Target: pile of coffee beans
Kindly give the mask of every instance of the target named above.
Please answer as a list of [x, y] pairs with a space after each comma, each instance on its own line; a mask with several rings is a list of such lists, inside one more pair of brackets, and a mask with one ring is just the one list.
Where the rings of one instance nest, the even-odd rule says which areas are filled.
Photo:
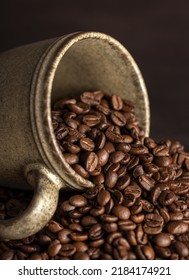
[[[94, 187], [81, 192], [61, 194], [56, 212], [52, 220], [39, 232], [35, 235], [21, 240], [5, 241], [0, 242], [0, 259], [79, 259], [83, 260], [96, 259], [140, 260], [168, 259], [172, 260], [189, 259], [189, 155], [178, 141], [165, 140], [158, 143], [150, 137], [145, 137], [144, 132], [139, 125], [134, 112], [134, 105], [129, 101], [122, 100], [118, 95], [109, 96], [100, 91], [82, 93], [78, 99], [71, 99], [61, 100], [56, 103], [52, 111], [52, 122], [57, 142], [65, 159], [78, 174], [94, 183]], [[23, 192], [15, 198], [12, 190], [0, 189], [0, 218], [5, 219], [26, 208], [26, 198], [24, 205], [20, 202], [23, 196]]]

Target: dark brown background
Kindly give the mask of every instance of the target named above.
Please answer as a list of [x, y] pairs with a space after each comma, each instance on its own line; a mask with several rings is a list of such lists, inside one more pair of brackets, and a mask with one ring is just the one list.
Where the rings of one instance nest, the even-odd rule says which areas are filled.
[[158, 140], [164, 140], [168, 138], [179, 140], [189, 150], [189, 66], [189, 1], [179, 0], [154, 1], [150, 0], [142, 1], [112, 0], [89, 1], [55, 0], [51, 1], [43, 0], [7, 0], [1, 5], [0, 16], [0, 33], [1, 39], [0, 52], [16, 46], [36, 41], [55, 37], [77, 31], [98, 31], [106, 33], [118, 39], [129, 51], [137, 62], [145, 80], [149, 95], [151, 107], [151, 136]]

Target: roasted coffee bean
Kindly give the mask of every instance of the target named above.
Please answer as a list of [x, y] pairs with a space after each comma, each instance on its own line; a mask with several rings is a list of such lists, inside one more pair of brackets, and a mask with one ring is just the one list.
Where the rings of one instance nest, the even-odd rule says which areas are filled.
[[166, 259], [170, 257], [171, 255], [171, 250], [168, 248], [156, 246], [154, 246], [154, 249], [157, 255], [158, 255], [164, 259]]
[[152, 204], [148, 201], [144, 199], [141, 199], [142, 208], [145, 212], [149, 212], [149, 213], [154, 211], [154, 205]]
[[100, 117], [96, 115], [88, 114], [89, 115], [84, 115], [82, 119], [83, 123], [89, 126], [89, 127], [93, 127], [100, 123], [101, 119]]
[[73, 165], [72, 166], [72, 167], [75, 171], [76, 172], [81, 176], [86, 179], [90, 178], [89, 177], [89, 173], [79, 164], [75, 164]]
[[105, 186], [109, 188], [113, 188], [116, 184], [118, 179], [118, 176], [116, 172], [114, 172], [108, 171], [105, 177], [105, 183], [104, 181]]
[[130, 151], [131, 147], [131, 145], [126, 143], [120, 143], [116, 145], [116, 149], [117, 151], [121, 151], [125, 153], [128, 153]]
[[119, 111], [117, 110], [122, 110], [123, 106], [123, 101], [120, 96], [116, 95], [113, 95], [111, 98], [111, 105], [113, 109]]
[[116, 151], [112, 153], [111, 154], [109, 158], [109, 161], [113, 163], [118, 163], [119, 162], [124, 158], [125, 154], [121, 151]]
[[141, 188], [135, 183], [131, 183], [131, 184], [127, 186], [124, 190], [124, 194], [127, 196], [130, 194], [132, 194], [135, 198], [136, 199], [140, 197], [142, 192]]
[[88, 202], [86, 198], [81, 195], [74, 195], [69, 198], [69, 203], [72, 205], [76, 207], [81, 207], [86, 206]]
[[83, 92], [80, 96], [81, 101], [87, 104], [92, 105], [97, 105], [99, 104], [102, 97], [101, 96], [103, 95], [98, 94], [100, 95], [95, 94], [92, 92]]
[[101, 238], [104, 234], [103, 230], [102, 229], [102, 225], [97, 223], [97, 224], [94, 225], [90, 228], [89, 233], [89, 238], [92, 240], [97, 240]]
[[189, 254], [189, 250], [187, 246], [186, 246], [184, 242], [178, 241], [176, 241], [173, 245], [176, 251], [179, 255], [179, 256], [183, 257], [187, 257]]
[[[57, 222], [53, 220], [52, 220], [48, 223], [47, 227], [47, 231], [48, 229], [49, 231], [54, 233], [58, 232], [63, 229], [62, 225], [61, 225]], [[23, 242], [23, 243], [28, 244], [32, 243], [31, 242], [27, 243], [29, 242], [25, 243], [24, 239]]]
[[131, 181], [131, 179], [129, 175], [125, 175], [121, 177], [120, 177], [117, 182], [115, 187], [117, 188], [115, 189], [122, 190], [129, 186], [129, 185]]
[[62, 228], [62, 230], [58, 232], [58, 239], [62, 245], [63, 244], [70, 242], [70, 236], [69, 236], [72, 231], [72, 230], [64, 228], [63, 230]]
[[81, 220], [81, 225], [82, 225], [86, 227], [91, 226], [97, 223], [98, 221], [96, 218], [90, 215], [88, 215], [84, 216]]
[[104, 146], [104, 149], [110, 154], [115, 151], [115, 149], [114, 144], [108, 141], [107, 141]]
[[111, 119], [114, 124], [120, 127], [121, 127], [125, 126], [126, 122], [126, 120], [125, 116], [121, 113], [117, 111], [113, 111], [111, 114]]
[[173, 222], [169, 222], [167, 225], [167, 231], [171, 234], [172, 234], [176, 235], [184, 233], [188, 231], [188, 224], [182, 221], [171, 221]]
[[119, 220], [118, 223], [119, 229], [123, 231], [134, 230], [136, 228], [136, 224], [132, 221], [128, 219], [129, 220]]
[[74, 255], [75, 251], [76, 253], [76, 248], [71, 244], [67, 243], [69, 244], [63, 244], [61, 247], [61, 248], [58, 253], [59, 255], [65, 257], [69, 257], [73, 255]]
[[159, 167], [165, 167], [170, 165], [172, 161], [170, 157], [168, 156], [156, 156], [154, 159], [154, 163]]
[[100, 151], [99, 149], [97, 153], [99, 165], [102, 167], [103, 166], [106, 164], [109, 158], [109, 153], [104, 149], [100, 149]]
[[84, 137], [80, 139], [79, 144], [81, 148], [85, 151], [93, 151], [95, 146], [95, 143], [90, 138]]
[[88, 239], [88, 234], [83, 232], [71, 232], [70, 235], [69, 234], [71, 240], [75, 241], [82, 242]]
[[139, 165], [135, 167], [133, 171], [133, 174], [134, 178], [137, 178], [145, 173], [144, 172], [142, 165]]
[[80, 147], [70, 142], [65, 142], [67, 141], [63, 142], [62, 146], [65, 150], [66, 151], [70, 153], [76, 154], [80, 152]]
[[153, 205], [158, 205], [159, 203], [159, 201], [158, 200], [161, 193], [161, 188], [158, 186], [156, 186], [151, 190], [150, 195], [150, 199]]
[[55, 239], [49, 246], [47, 251], [49, 256], [51, 257], [55, 257], [59, 252], [62, 247], [62, 245], [61, 245], [59, 240]]
[[74, 247], [75, 247], [77, 252], [86, 252], [88, 249], [88, 245], [85, 243], [81, 241], [75, 241], [77, 242], [73, 242]]
[[64, 157], [67, 163], [71, 165], [76, 164], [79, 162], [79, 158], [78, 155], [71, 153], [64, 153]]
[[146, 191], [151, 191], [154, 186], [155, 182], [154, 179], [150, 178], [145, 175], [142, 175], [138, 177], [138, 181], [141, 187]]
[[149, 213], [151, 214], [146, 214], [145, 217], [145, 223], [143, 227], [145, 233], [153, 235], [153, 234], [157, 234], [161, 232], [162, 231], [163, 223], [163, 219], [160, 215], [153, 213]]
[[152, 151], [153, 155], [156, 156], [167, 156], [169, 152], [169, 149], [166, 145], [162, 144], [163, 145], [157, 145]]
[[157, 145], [155, 141], [151, 138], [150, 137], [146, 137], [144, 140], [144, 142], [145, 146], [149, 149], [154, 149]]
[[153, 241], [158, 247], [168, 247], [170, 246], [172, 241], [171, 236], [170, 234], [166, 233], [162, 233], [164, 232], [160, 233], [154, 236]]
[[111, 197], [110, 192], [106, 190], [102, 190], [98, 193], [97, 200], [98, 204], [101, 206], [105, 206], [107, 204]]
[[94, 152], [90, 152], [86, 157], [84, 164], [85, 169], [89, 172], [93, 172], [97, 166], [98, 164], [98, 157]]
[[106, 137], [104, 133], [102, 131], [98, 136], [97, 140], [96, 138], [96, 144], [95, 142], [96, 149], [103, 149], [105, 145], [106, 141]]
[[162, 205], [169, 205], [173, 203], [176, 199], [176, 194], [175, 196], [174, 192], [167, 190], [166, 190], [162, 192], [159, 197], [159, 200]]
[[113, 222], [106, 222], [108, 223], [103, 223], [102, 226], [103, 230], [107, 233], [116, 232], [118, 230], [118, 226], [117, 223]]
[[70, 200], [65, 200], [67, 201], [62, 202], [60, 206], [60, 209], [64, 211], [64, 212], [68, 212], [74, 210], [75, 208], [75, 206], [70, 204], [69, 201]]
[[130, 215], [130, 210], [128, 208], [121, 205], [116, 205], [118, 206], [113, 207], [112, 212], [117, 218], [118, 216], [118, 219], [126, 220], [129, 219]]
[[102, 222], [108, 222], [106, 223], [117, 222], [118, 221], [118, 217], [114, 215], [107, 214], [103, 214], [100, 218]]
[[109, 141], [113, 143], [123, 143], [121, 142], [129, 143], [125, 141], [124, 142], [123, 136], [122, 136], [118, 133], [107, 129], [105, 133], [106, 136]]
[[153, 260], [155, 257], [155, 253], [152, 247], [148, 245], [137, 245], [135, 251], [138, 257], [143, 260]]

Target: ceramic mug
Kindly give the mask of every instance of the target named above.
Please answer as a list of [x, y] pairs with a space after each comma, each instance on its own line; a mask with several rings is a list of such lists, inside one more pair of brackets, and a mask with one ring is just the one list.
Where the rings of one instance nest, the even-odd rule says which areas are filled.
[[64, 36], [19, 47], [0, 54], [0, 185], [6, 187], [26, 189], [33, 187], [34, 191], [33, 199], [25, 211], [17, 217], [0, 222], [0, 239], [20, 239], [31, 235], [43, 228], [53, 215], [56, 209], [60, 189], [65, 190], [69, 189], [80, 190], [92, 187], [92, 183], [78, 175], [66, 162], [56, 142], [51, 121], [51, 105], [59, 99], [78, 95], [87, 90], [102, 90], [110, 95], [117, 94], [123, 98], [133, 101], [136, 106], [136, 112], [140, 125], [144, 128], [146, 137], [149, 133], [150, 117], [148, 96], [144, 82], [139, 69], [129, 52], [115, 39], [105, 34], [97, 32], [77, 32]]

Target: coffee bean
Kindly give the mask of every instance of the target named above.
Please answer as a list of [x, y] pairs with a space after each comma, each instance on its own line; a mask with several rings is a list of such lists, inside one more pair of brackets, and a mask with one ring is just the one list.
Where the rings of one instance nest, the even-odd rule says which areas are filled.
[[81, 195], [74, 195], [69, 198], [69, 203], [72, 205], [76, 207], [81, 207], [86, 206], [88, 202], [86, 198]]
[[93, 151], [95, 146], [94, 142], [89, 138], [85, 137], [84, 137], [80, 139], [79, 144], [81, 148], [85, 151]]
[[145, 223], [143, 227], [145, 233], [150, 234], [157, 234], [161, 232], [162, 230], [163, 223], [163, 219], [160, 215], [153, 213], [149, 213], [151, 214], [146, 214], [145, 217]]
[[79, 242], [82, 242], [88, 239], [88, 234], [87, 233], [79, 232], [71, 232], [70, 235], [69, 234], [71, 240]]
[[171, 159], [169, 156], [156, 156], [154, 159], [155, 164], [159, 167], [165, 167], [170, 165], [172, 160]]
[[98, 157], [94, 152], [90, 152], [86, 157], [84, 164], [85, 169], [89, 172], [93, 172], [97, 166], [98, 164]]
[[48, 248], [48, 249], [47, 251], [49, 256], [52, 257], [56, 256], [59, 252], [62, 247], [62, 244], [61, 246], [60, 241], [55, 239], [53, 242], [52, 240], [52, 242]]
[[59, 223], [52, 220], [48, 223], [47, 228], [50, 232], [56, 233], [57, 232], [58, 232], [63, 229], [62, 225], [59, 224]]
[[118, 226], [117, 223], [113, 222], [111, 223], [103, 223], [102, 226], [103, 230], [107, 233], [116, 232], [118, 230]]
[[141, 175], [140, 177], [139, 175], [138, 181], [140, 185], [145, 191], [149, 191], [152, 190], [153, 186], [154, 188], [155, 181], [151, 178], [150, 178], [145, 175]]
[[70, 233], [73, 232], [69, 229], [63, 228], [65, 229], [63, 229], [59, 232], [58, 233], [58, 239], [62, 245], [63, 244], [70, 242]]
[[108, 141], [107, 140], [104, 146], [104, 149], [110, 154], [115, 151], [115, 149], [114, 144]]
[[65, 257], [69, 257], [73, 255], [74, 255], [75, 251], [76, 253], [76, 248], [71, 244], [67, 243], [69, 244], [63, 244], [58, 254], [61, 256]]
[[101, 119], [100, 117], [96, 115], [88, 114], [89, 115], [84, 115], [82, 119], [83, 123], [90, 127], [93, 127], [100, 123]]
[[128, 208], [121, 205], [116, 205], [118, 206], [113, 207], [112, 212], [117, 218], [118, 216], [118, 219], [126, 220], [129, 219], [130, 215], [130, 210]]
[[80, 97], [81, 101], [87, 104], [92, 105], [97, 105], [99, 104], [102, 97], [101, 96], [103, 95], [98, 94], [100, 95], [95, 94], [92, 92], [85, 92], [81, 94]]
[[98, 193], [97, 200], [98, 204], [101, 206], [105, 206], [107, 204], [111, 197], [109, 192], [106, 190], [102, 190]]
[[109, 141], [113, 143], [119, 143], [123, 142], [128, 143], [125, 141], [124, 140], [123, 136], [122, 136], [118, 133], [107, 129], [105, 133], [106, 136]]
[[173, 246], [174, 246], [175, 249], [178, 254], [182, 257], [187, 257], [189, 255], [189, 251], [188, 247], [184, 244], [186, 243], [180, 241], [176, 241]]
[[91, 226], [97, 223], [98, 222], [96, 218], [90, 215], [88, 215], [84, 216], [81, 220], [81, 225], [82, 225], [86, 227]]
[[156, 156], [167, 156], [169, 152], [169, 149], [166, 145], [162, 144], [163, 145], [157, 145], [152, 151], [153, 155]]
[[117, 222], [118, 221], [118, 217], [117, 217], [113, 215], [107, 214], [103, 214], [100, 218], [102, 222], [112, 223], [113, 222]]
[[89, 260], [90, 259], [88, 254], [85, 252], [76, 252], [73, 257], [74, 260]]
[[88, 249], [88, 245], [85, 243], [81, 241], [75, 241], [77, 242], [73, 242], [74, 247], [75, 247], [77, 252], [86, 252]]
[[108, 171], [105, 177], [105, 183], [104, 183], [106, 187], [111, 188], [112, 188], [116, 185], [118, 177], [117, 173], [115, 172]]
[[87, 179], [89, 178], [89, 173], [79, 164], [76, 164], [72, 165], [72, 167], [75, 171], [77, 173], [84, 178]]
[[78, 155], [70, 153], [64, 153], [64, 157], [66, 162], [71, 165], [76, 164], [79, 162], [79, 158]]
[[116, 152], [112, 152], [109, 158], [109, 161], [113, 163], [115, 163], [119, 162], [124, 158], [125, 154], [121, 151], [114, 151]]
[[125, 175], [121, 177], [120, 177], [117, 182], [116, 185], [116, 189], [121, 190], [125, 189], [128, 185], [129, 187], [129, 185], [131, 181], [131, 179], [129, 175]]
[[119, 228], [121, 231], [125, 231], [134, 230], [136, 228], [136, 224], [132, 221], [128, 219], [126, 220], [119, 220], [118, 223]]
[[173, 222], [169, 222], [167, 225], [167, 231], [171, 234], [177, 235], [180, 234], [184, 233], [188, 231], [188, 224], [184, 222], [180, 221], [171, 221]]
[[176, 197], [174, 193], [174, 192], [167, 190], [166, 190], [162, 192], [161, 193], [159, 197], [159, 200], [162, 205], [169, 205], [173, 203], [176, 199]]
[[117, 110], [122, 110], [123, 106], [123, 101], [121, 97], [117, 95], [112, 95], [111, 100], [111, 105], [113, 109], [119, 111]]
[[0, 256], [0, 260], [12, 260], [14, 256], [14, 251], [12, 250], [6, 250], [8, 251], [4, 251]]
[[160, 233], [156, 235], [155, 235], [153, 239], [153, 243], [154, 241], [156, 245], [160, 247], [168, 247], [170, 246], [172, 241], [171, 239], [171, 235], [166, 233]]
[[65, 150], [66, 151], [70, 153], [76, 154], [80, 152], [80, 147], [70, 142], [71, 143], [64, 141], [62, 145]]
[[100, 149], [100, 151], [99, 149], [97, 153], [98, 159], [98, 161], [100, 166], [104, 166], [107, 162], [109, 158], [109, 153], [104, 149]]
[[121, 113], [117, 111], [113, 111], [111, 114], [111, 119], [114, 124], [120, 127], [121, 127], [125, 126], [126, 122], [126, 120], [125, 116]]

